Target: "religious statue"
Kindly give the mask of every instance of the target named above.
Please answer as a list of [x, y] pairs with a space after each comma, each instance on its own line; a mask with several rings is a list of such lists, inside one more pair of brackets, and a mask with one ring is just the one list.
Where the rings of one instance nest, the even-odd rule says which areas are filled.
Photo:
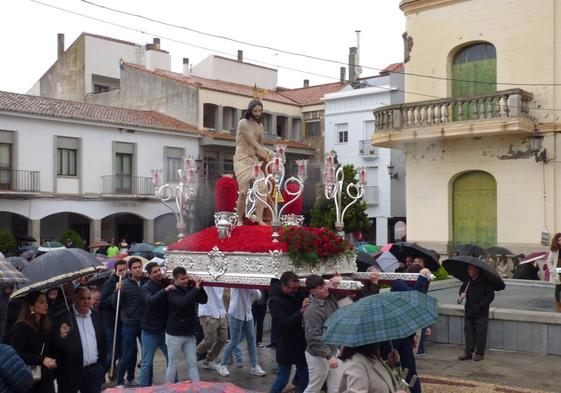
[[[246, 112], [244, 116], [239, 122], [236, 137], [236, 150], [233, 158], [234, 172], [238, 185], [238, 196], [237, 205], [238, 223], [242, 224], [245, 213], [246, 201], [254, 169], [254, 164], [259, 161], [269, 162], [272, 157], [272, 152], [263, 147], [263, 136], [264, 132], [262, 121], [263, 105], [260, 100], [254, 99], [249, 104]], [[263, 219], [264, 204], [256, 199], [256, 207], [255, 211], [256, 221], [261, 225], [266, 225]], [[261, 170], [259, 170], [259, 177], [265, 176]], [[265, 193], [265, 184], [259, 191]]]

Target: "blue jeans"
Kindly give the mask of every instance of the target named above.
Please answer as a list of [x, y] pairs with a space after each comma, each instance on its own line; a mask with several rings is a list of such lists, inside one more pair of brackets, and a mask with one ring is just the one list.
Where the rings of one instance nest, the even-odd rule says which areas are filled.
[[[273, 383], [269, 393], [281, 393], [289, 381], [291, 370], [292, 365], [282, 365], [278, 364], [277, 376]], [[305, 390], [308, 384], [308, 369], [306, 364], [302, 365], [296, 367], [296, 371], [298, 379], [298, 392], [301, 393]]]
[[185, 360], [186, 360], [189, 377], [191, 381], [196, 382], [200, 380], [197, 366], [196, 349], [196, 338], [194, 335], [188, 336], [177, 336], [166, 334], [165, 335], [165, 341], [168, 352], [168, 365], [166, 371], [166, 382], [171, 383], [177, 382], [176, 381], [178, 366], [183, 354]]
[[127, 378], [129, 381], [134, 380], [134, 370], [136, 366], [137, 354], [137, 338], [141, 340], [141, 330], [139, 324], [127, 324], [123, 323], [121, 330], [121, 335], [122, 351], [117, 370], [117, 385], [123, 385], [125, 373], [128, 369]]
[[224, 351], [222, 365], [227, 365], [233, 353], [236, 354], [236, 346], [238, 346], [241, 341], [242, 335], [245, 334], [248, 345], [248, 349], [252, 368], [258, 365], [257, 353], [254, 329], [254, 320], [241, 320], [237, 319], [230, 314], [228, 314], [230, 333], [230, 341]]
[[161, 349], [166, 359], [168, 358], [167, 349], [165, 342], [165, 332], [157, 333], [152, 333], [142, 329], [141, 338], [141, 361], [140, 382], [140, 386], [150, 386], [152, 382], [153, 371], [152, 373], [154, 355], [158, 347]]
[[421, 335], [420, 336], [418, 345], [417, 349], [417, 353], [425, 353], [424, 345], [426, 338], [426, 334], [427, 328], [423, 328], [421, 331]]

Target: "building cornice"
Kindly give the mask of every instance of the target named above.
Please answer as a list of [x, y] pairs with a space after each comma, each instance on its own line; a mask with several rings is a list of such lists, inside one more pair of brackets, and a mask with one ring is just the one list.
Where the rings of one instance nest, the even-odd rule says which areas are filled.
[[412, 13], [420, 12], [431, 8], [435, 8], [465, 1], [467, 0], [401, 0], [399, 7], [406, 16]]

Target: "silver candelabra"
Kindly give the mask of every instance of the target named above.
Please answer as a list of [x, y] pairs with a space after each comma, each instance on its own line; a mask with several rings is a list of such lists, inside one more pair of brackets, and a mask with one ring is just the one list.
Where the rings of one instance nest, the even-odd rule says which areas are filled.
[[[281, 217], [286, 208], [296, 201], [303, 192], [304, 182], [307, 176], [307, 160], [297, 160], [298, 172], [297, 177], [292, 176], [285, 181], [285, 160], [286, 144], [276, 144], [271, 160], [266, 164], [265, 169], [266, 174], [262, 175], [261, 168], [261, 162], [254, 162], [253, 177], [255, 180], [251, 190], [249, 200], [255, 204], [262, 203], [271, 211], [272, 217], [271, 225], [273, 228], [273, 242], [278, 242], [279, 234], [279, 229], [281, 225]], [[292, 198], [289, 202], [283, 203], [281, 191], [283, 190]], [[298, 185], [298, 191], [292, 191], [287, 188], [287, 185], [292, 183]], [[269, 204], [268, 196], [272, 193], [272, 199]], [[280, 203], [284, 204], [279, 208]]]
[[[155, 196], [162, 202], [175, 214], [177, 223], [178, 238], [181, 239], [185, 236], [186, 228], [186, 220], [189, 201], [193, 199], [196, 195], [198, 182], [196, 162], [191, 154], [183, 158], [183, 169], [178, 169], [179, 181], [177, 185], [162, 184], [161, 179], [162, 171], [159, 169], [151, 170]], [[169, 203], [173, 198], [175, 201], [175, 208]]]
[[[344, 191], [343, 189], [344, 177], [344, 171], [342, 166], [336, 169], [335, 160], [335, 154], [331, 152], [326, 155], [323, 179], [325, 196], [328, 200], [333, 199], [336, 211], [336, 216], [335, 229], [340, 237], [345, 237], [344, 226], [344, 216], [348, 209], [360, 199], [362, 198], [364, 191], [364, 187], [366, 184], [366, 170], [363, 166], [358, 168], [359, 181], [356, 183], [349, 183]], [[342, 203], [343, 191], [353, 200], [343, 208]]]

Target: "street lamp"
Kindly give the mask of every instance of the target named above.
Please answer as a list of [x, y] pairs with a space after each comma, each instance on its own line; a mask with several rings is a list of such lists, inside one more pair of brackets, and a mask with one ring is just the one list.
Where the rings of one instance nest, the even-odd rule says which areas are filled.
[[399, 173], [395, 172], [395, 167], [390, 163], [391, 164], [387, 166], [388, 172], [390, 179], [398, 179], [398, 174]]
[[536, 162], [541, 162], [547, 163], [547, 153], [545, 148], [542, 149], [542, 145], [544, 137], [544, 135], [538, 130], [537, 125], [534, 125], [534, 131], [530, 134], [529, 138], [530, 146], [530, 150], [535, 156]]

